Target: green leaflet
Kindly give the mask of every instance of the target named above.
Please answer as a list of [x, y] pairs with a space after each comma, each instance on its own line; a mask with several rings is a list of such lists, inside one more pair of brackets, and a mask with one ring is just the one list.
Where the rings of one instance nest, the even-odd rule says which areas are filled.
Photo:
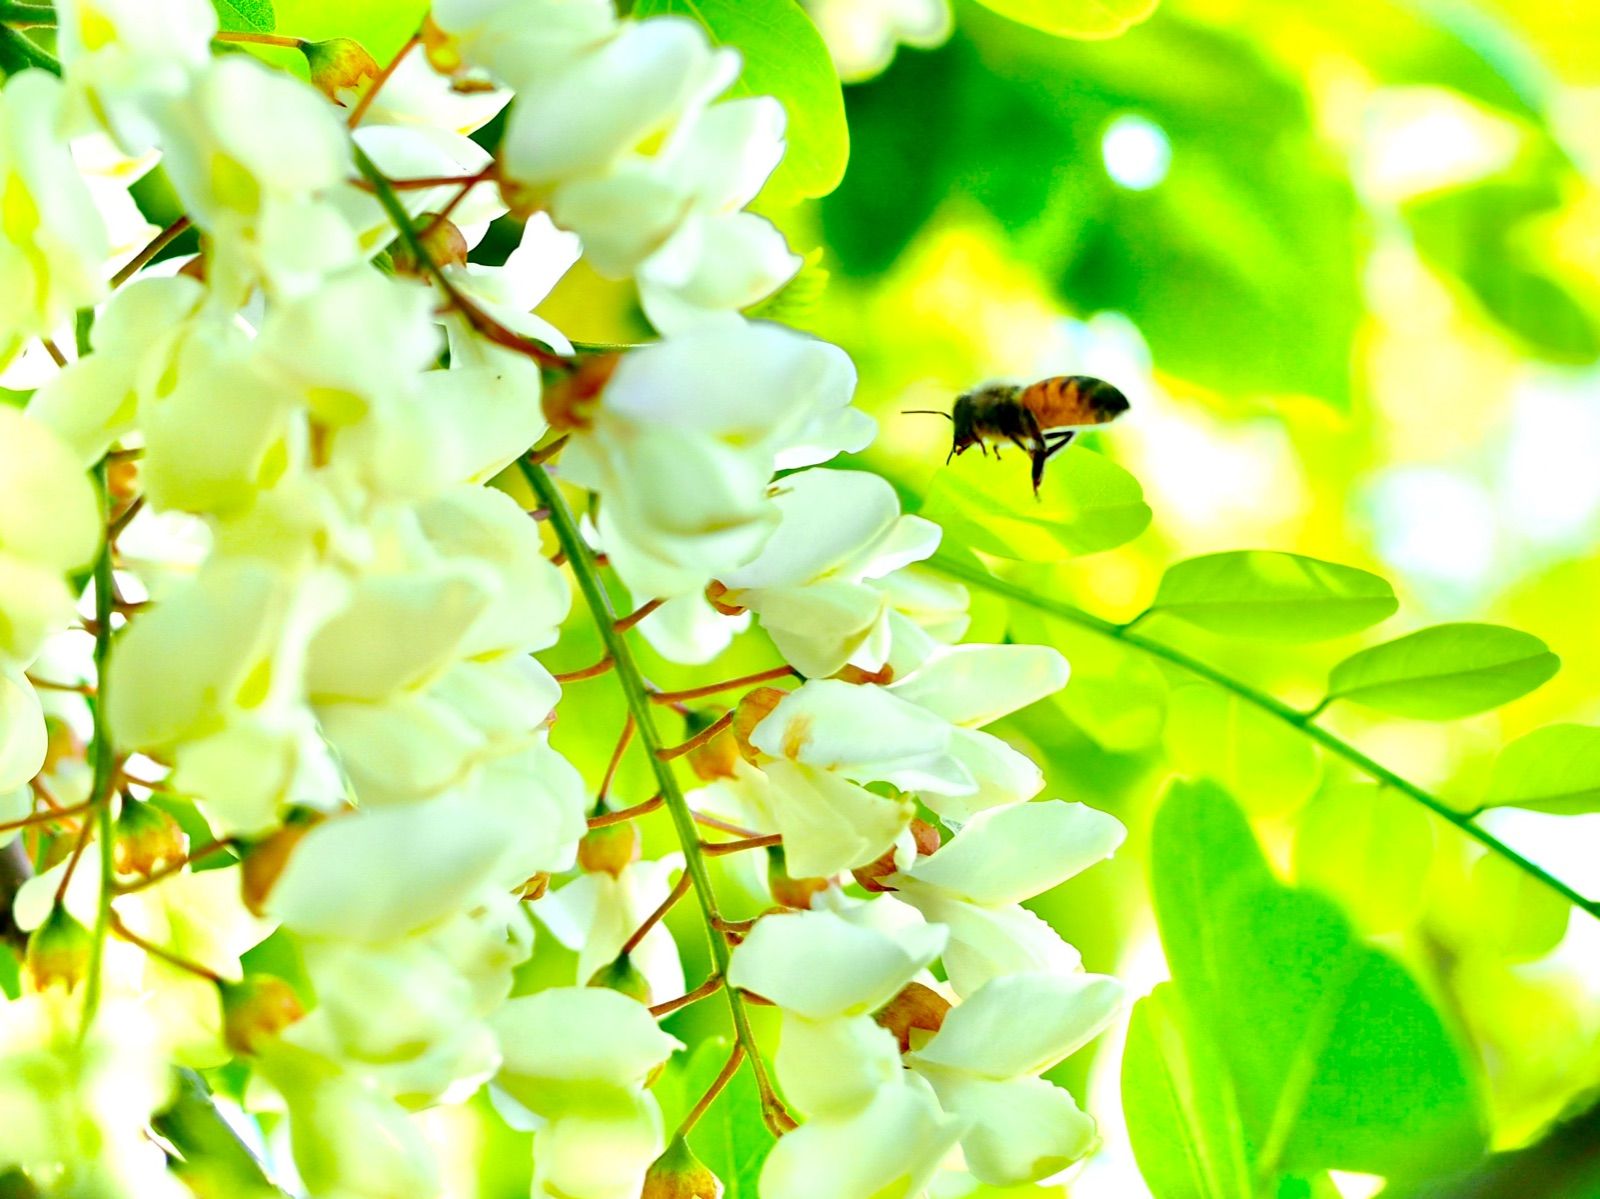
[[1373, 784], [1344, 782], [1324, 789], [1300, 814], [1294, 841], [1294, 872], [1301, 885], [1335, 899], [1365, 933], [1395, 932], [1411, 927], [1426, 905], [1436, 840], [1432, 818], [1421, 806], [1399, 794]]
[[276, 29], [276, 17], [272, 0], [211, 0], [217, 13], [220, 30], [227, 32], [270, 33]]
[[1251, 1193], [1249, 1154], [1230, 1078], [1209, 1039], [1186, 1028], [1187, 1014], [1171, 983], [1164, 983], [1135, 1005], [1128, 1030], [1121, 1080], [1125, 1116], [1140, 1170], [1156, 1199], [1234, 1199]]
[[1027, 459], [1015, 449], [997, 462], [969, 452], [937, 473], [920, 514], [943, 525], [948, 539], [969, 548], [1007, 558], [1035, 562], [1050, 562], [1111, 549], [1136, 537], [1150, 524], [1151, 514], [1138, 481], [1115, 462], [1076, 445], [1050, 462], [1037, 500], [1032, 493]]
[[1503, 626], [1475, 623], [1454, 623], [1434, 626], [1353, 654], [1332, 668], [1329, 685], [1329, 698], [1350, 700], [1394, 715], [1444, 721], [1476, 714], [1512, 701], [1542, 685], [1559, 670], [1559, 660], [1537, 636]]
[[1150, 611], [1165, 613], [1216, 634], [1286, 642], [1308, 642], [1346, 635], [1382, 621], [1397, 611], [1398, 602], [1387, 580], [1362, 570], [1295, 554], [1270, 551], [1236, 551], [1204, 555], [1176, 563], [1164, 574]]
[[[1483, 1117], [1478, 1089], [1459, 1048], [1418, 985], [1395, 960], [1360, 941], [1334, 905], [1317, 896], [1285, 887], [1273, 878], [1238, 808], [1225, 792], [1211, 785], [1181, 783], [1173, 787], [1156, 818], [1152, 834], [1151, 873], [1155, 907], [1176, 995], [1188, 1017], [1167, 1027], [1204, 1044], [1184, 1047], [1188, 1062], [1221, 1061], [1238, 1108], [1242, 1143], [1249, 1147], [1252, 1177], [1269, 1187], [1284, 1173], [1312, 1174], [1329, 1168], [1407, 1177], [1454, 1169], [1474, 1159], [1484, 1148]], [[1151, 1106], [1130, 1105], [1130, 1131], [1143, 1166], [1154, 1128]], [[1215, 1139], [1215, 1129], [1189, 1129], [1189, 1140]], [[1227, 1091], [1196, 1101], [1227, 1105], [1234, 1100]], [[1156, 1192], [1163, 1199], [1187, 1193], [1172, 1189]], [[1158, 1180], [1169, 1162], [1152, 1167]]]
[[980, 0], [985, 6], [1010, 19], [1059, 36], [1082, 38], [1113, 38], [1148, 18], [1157, 8], [1159, 0]]
[[1506, 746], [1495, 763], [1483, 807], [1514, 806], [1565, 815], [1581, 814], [1600, 810], [1600, 727], [1575, 724], [1555, 724], [1532, 732]]
[[638, 17], [666, 14], [687, 16], [701, 23], [715, 43], [738, 49], [743, 59], [743, 71], [728, 94], [738, 96], [772, 95], [783, 103], [788, 118], [786, 155], [762, 192], [764, 203], [783, 207], [831, 192], [841, 181], [849, 155], [849, 131], [846, 124], [841, 86], [827, 49], [814, 25], [793, 0], [638, 0], [631, 11]]

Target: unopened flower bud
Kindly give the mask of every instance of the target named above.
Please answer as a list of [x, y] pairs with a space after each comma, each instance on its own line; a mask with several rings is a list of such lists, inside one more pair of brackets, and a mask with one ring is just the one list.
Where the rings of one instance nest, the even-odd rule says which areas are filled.
[[[952, 1004], [937, 992], [920, 983], [913, 982], [908, 984], [874, 1015], [875, 1022], [896, 1036], [902, 1053], [917, 1047], [940, 1028]], [[917, 1034], [914, 1042], [913, 1029]]]
[[124, 802], [114, 830], [113, 853], [114, 868], [120, 875], [136, 874], [148, 877], [165, 866], [182, 861], [188, 850], [188, 838], [171, 815], [148, 801], [129, 800]]
[[[877, 892], [896, 890], [881, 881], [898, 871], [899, 867], [895, 859], [896, 847], [892, 846], [876, 859], [852, 871], [855, 880], [868, 891]], [[919, 819], [913, 819], [908, 826], [914, 840], [918, 856], [928, 856], [939, 849], [941, 842], [939, 831], [935, 826]]]
[[732, 731], [741, 753], [747, 761], [756, 762], [762, 755], [750, 742], [750, 734], [776, 707], [788, 694], [785, 690], [769, 687], [758, 687], [745, 694], [738, 703], [732, 725]]
[[112, 502], [113, 517], [118, 514], [139, 494], [140, 464], [139, 459], [132, 457], [111, 458], [106, 465], [106, 491]]
[[774, 902], [788, 909], [809, 910], [814, 896], [828, 889], [831, 880], [824, 878], [794, 878], [788, 874], [783, 850], [777, 846], [768, 848], [768, 887]]
[[607, 965], [596, 971], [586, 982], [585, 986], [615, 990], [647, 1006], [652, 1002], [652, 993], [647, 979], [633, 963], [630, 955], [624, 953]]
[[873, 685], [886, 686], [894, 680], [894, 669], [887, 663], [876, 671], [869, 672], [852, 665], [847, 665], [831, 676], [835, 679], [855, 685]]
[[707, 586], [705, 590], [705, 597], [707, 601], [715, 610], [724, 615], [731, 616], [740, 616], [748, 609], [740, 605], [725, 601], [724, 597], [729, 593], [729, 588], [719, 581], [713, 580]]
[[612, 353], [585, 356], [579, 360], [576, 368], [563, 379], [545, 388], [542, 400], [544, 414], [552, 430], [559, 433], [588, 428], [592, 422], [592, 411], [620, 361], [620, 355]]
[[641, 855], [638, 832], [630, 820], [589, 830], [580, 841], [578, 849], [578, 864], [586, 873], [607, 873], [616, 878]]
[[305, 1010], [293, 988], [281, 978], [265, 974], [253, 974], [238, 983], [219, 983], [224, 1020], [224, 1038], [229, 1047], [242, 1054], [257, 1054], [267, 1041], [303, 1017]]
[[307, 60], [312, 85], [337, 104], [346, 107], [354, 105], [378, 77], [380, 70], [376, 61], [360, 43], [350, 38], [339, 37], [321, 41], [301, 41], [299, 48]]
[[64, 905], [56, 903], [44, 921], [29, 935], [25, 957], [25, 967], [34, 990], [43, 992], [56, 983], [70, 990], [85, 977], [92, 952], [93, 938], [88, 929], [66, 911]]
[[[413, 222], [419, 245], [429, 261], [440, 267], [465, 265], [470, 248], [459, 228], [449, 219], [435, 213], [423, 213]], [[404, 243], [398, 243], [393, 250], [392, 259], [395, 273], [416, 276], [425, 275], [427, 267]]]
[[313, 825], [308, 822], [288, 824], [248, 848], [243, 855], [240, 871], [242, 900], [247, 908], [258, 917], [265, 915], [265, 904], [274, 885], [286, 866], [296, 846]]
[[641, 1199], [720, 1199], [724, 1186], [716, 1175], [695, 1156], [684, 1138], [680, 1136], [674, 1139], [667, 1149], [650, 1167], [645, 1177]]
[[734, 776], [734, 767], [741, 757], [738, 743], [730, 732], [724, 731], [703, 745], [696, 747], [685, 756], [685, 760], [697, 777], [706, 783]]

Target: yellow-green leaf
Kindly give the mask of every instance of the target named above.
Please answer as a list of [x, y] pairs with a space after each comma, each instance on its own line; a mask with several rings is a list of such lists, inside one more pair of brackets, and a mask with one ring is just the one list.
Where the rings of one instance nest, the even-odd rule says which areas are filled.
[[1493, 768], [1483, 806], [1513, 806], [1565, 815], [1600, 812], [1600, 727], [1575, 724], [1557, 724], [1536, 730], [1511, 743], [1502, 751]]
[[1374, 784], [1349, 783], [1325, 789], [1301, 812], [1294, 842], [1295, 873], [1302, 883], [1336, 899], [1364, 932], [1375, 934], [1407, 930], [1425, 907], [1435, 844], [1435, 830], [1429, 814], [1412, 800]]
[[271, 0], [211, 0], [217, 14], [220, 30], [227, 32], [270, 33], [275, 30], [277, 18]]
[[1150, 609], [1223, 635], [1289, 642], [1310, 642], [1353, 633], [1388, 618], [1399, 607], [1392, 588], [1383, 578], [1362, 570], [1295, 554], [1269, 551], [1235, 551], [1201, 556], [1176, 563], [1165, 573]]
[[1115, 37], [1148, 18], [1158, 6], [1159, 0], [979, 0], [988, 8], [1012, 20], [1059, 36], [1092, 39]]
[[1052, 460], [1037, 499], [1032, 492], [1027, 457], [1014, 452], [997, 461], [968, 453], [936, 474], [921, 514], [943, 525], [949, 540], [976, 550], [1015, 560], [1049, 562], [1111, 549], [1134, 538], [1148, 526], [1152, 515], [1137, 480], [1123, 468], [1095, 452], [1075, 447]]
[[1421, 719], [1448, 720], [1483, 712], [1514, 700], [1543, 684], [1559, 670], [1559, 660], [1537, 636], [1502, 626], [1474, 623], [1457, 623], [1434, 626], [1354, 654], [1332, 668], [1329, 697], [1353, 701], [1391, 714]]

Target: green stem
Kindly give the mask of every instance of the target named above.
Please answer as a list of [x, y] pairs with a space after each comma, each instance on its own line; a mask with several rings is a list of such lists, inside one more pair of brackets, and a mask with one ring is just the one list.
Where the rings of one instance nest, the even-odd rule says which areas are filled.
[[[592, 551], [582, 537], [565, 497], [543, 468], [519, 460], [519, 466], [542, 506], [549, 510], [551, 524], [599, 630], [654, 773], [659, 791], [669, 812], [706, 926], [715, 973], [726, 979], [732, 954], [719, 926], [722, 920], [693, 814], [670, 763], [659, 756], [665, 747], [656, 726], [650, 694], [633, 656], [626, 635], [615, 627], [617, 616], [604, 589]], [[765, 1097], [773, 1094], [766, 1078], [744, 999], [735, 987], [723, 987], [738, 1042], [750, 1057]]]
[[1300, 711], [1168, 645], [1132, 631], [1131, 624], [1118, 625], [1074, 606], [1049, 600], [965, 562], [939, 554], [927, 564], [945, 575], [1132, 647], [1214, 685], [1292, 727], [1376, 781], [1408, 797], [1592, 916], [1600, 916], [1600, 902], [1586, 897], [1523, 856], [1477, 824], [1470, 814], [1463, 813], [1387, 768], [1314, 721], [1326, 706], [1326, 701], [1310, 711]]
[[57, 76], [62, 74], [61, 64], [56, 58], [11, 26], [0, 23], [0, 75], [8, 77], [30, 68], [40, 69]]
[[[96, 688], [92, 706], [93, 726], [91, 751], [93, 770], [89, 801], [93, 809], [99, 850], [99, 893], [86, 980], [80, 1036], [88, 1037], [101, 998], [104, 949], [109, 930], [114, 884], [112, 801], [117, 779], [117, 764], [106, 717], [107, 689], [107, 664], [111, 643], [114, 592], [112, 536], [110, 532], [110, 499], [107, 481], [107, 460], [103, 457], [95, 469], [106, 533], [92, 571], [95, 597], [95, 641], [93, 656], [96, 673]], [[91, 314], [80, 314], [77, 330], [77, 344], [80, 357], [88, 355]]]
[[0, 22], [17, 28], [40, 27], [55, 27], [57, 23], [57, 15], [52, 5], [46, 4], [10, 2], [12, 0], [0, 0]]

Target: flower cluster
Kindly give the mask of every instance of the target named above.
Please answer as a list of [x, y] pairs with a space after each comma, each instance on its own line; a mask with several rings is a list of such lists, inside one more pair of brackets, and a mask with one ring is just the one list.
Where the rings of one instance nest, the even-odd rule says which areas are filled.
[[[505, 1119], [534, 1133], [536, 1195], [635, 1199], [688, 1152], [666, 1129], [651, 1084], [680, 1044], [657, 1020], [720, 993], [778, 1141], [761, 1176], [765, 1197], [915, 1195], [948, 1163], [998, 1186], [1042, 1180], [1085, 1155], [1095, 1132], [1068, 1094], [1037, 1077], [1107, 1025], [1119, 992], [1021, 904], [1115, 850], [1121, 826], [1081, 805], [1038, 801], [1040, 769], [985, 726], [1063, 686], [1067, 665], [1052, 649], [964, 643], [966, 593], [920, 569], [940, 539], [878, 476], [821, 466], [872, 437], [841, 350], [740, 311], [784, 283], [800, 263], [772, 223], [743, 210], [782, 156], [784, 111], [772, 98], [724, 98], [741, 64], [686, 18], [619, 19], [606, 0], [439, 0], [420, 32], [382, 69], [353, 42], [304, 43], [311, 85], [230, 48], [206, 0], [59, 0], [61, 79], [25, 70], [0, 92], [0, 357], [56, 357], [23, 413], [0, 409], [0, 828], [36, 853], [11, 915], [29, 938], [23, 994], [0, 1011], [0, 1163], [77, 1194], [177, 1194], [164, 1152], [142, 1130], [173, 1098], [174, 1069], [246, 1062], [245, 1109], [287, 1113], [289, 1154], [268, 1164], [315, 1196], [412, 1199], [440, 1193], [442, 1179], [411, 1113], [492, 1088]], [[603, 622], [607, 659], [631, 704], [617, 759], [637, 733], [660, 786], [656, 798], [614, 812], [549, 740], [563, 685], [537, 661], [571, 616]], [[587, 356], [532, 310], [580, 256], [601, 274], [632, 278], [661, 342]], [[756, 677], [653, 697], [627, 646], [633, 626], [670, 660], [700, 665], [755, 627], [784, 663]], [[107, 202], [78, 164], [88, 148], [168, 181], [184, 215], [137, 252], [121, 250], [128, 196]], [[714, 975], [690, 990], [664, 913], [693, 889], [714, 942]], [[758, 918], [723, 920], [706, 859], [768, 860]], [[535, 919], [577, 955], [573, 986], [532, 982]], [[641, 862], [636, 817], [667, 807], [680, 851]], [[496, 267], [470, 259], [491, 221], [521, 221], [519, 247]], [[782, 1013], [776, 1045], [756, 1044], [746, 1005], [754, 995]], [[651, 703], [691, 718], [687, 742], [663, 746]], [[621, 620], [610, 610], [601, 562], [637, 605]], [[504, 134], [492, 155], [467, 135], [504, 110]]]

